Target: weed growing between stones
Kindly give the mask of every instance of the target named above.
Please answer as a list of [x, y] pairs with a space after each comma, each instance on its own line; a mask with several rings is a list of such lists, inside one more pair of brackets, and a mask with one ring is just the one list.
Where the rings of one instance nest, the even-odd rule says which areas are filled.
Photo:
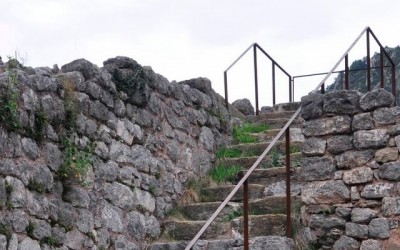
[[0, 223], [0, 234], [5, 235], [8, 240], [11, 236], [11, 230], [8, 228], [7, 227], [5, 224]]
[[48, 117], [44, 110], [41, 108], [34, 113], [34, 127], [32, 128], [28, 126], [23, 128], [24, 133], [26, 133], [28, 137], [30, 137], [35, 140], [38, 144], [38, 145], [42, 145], [44, 141], [45, 137], [45, 130], [48, 123]]
[[210, 170], [209, 174], [212, 179], [219, 184], [219, 183], [228, 182], [232, 182], [236, 179], [236, 175], [242, 170], [242, 167], [236, 165], [232, 166], [229, 166], [229, 167], [222, 164], [220, 164]]
[[59, 244], [55, 237], [51, 236], [47, 237], [46, 237], [40, 240], [41, 245], [42, 244], [45, 244], [51, 247], [55, 247], [59, 245]]
[[29, 222], [28, 226], [26, 228], [27, 235], [30, 237], [33, 237], [33, 232], [35, 229], [35, 225], [31, 222]]
[[76, 180], [82, 185], [86, 185], [86, 180], [87, 174], [92, 165], [93, 161], [93, 147], [89, 146], [82, 150], [78, 149], [74, 141], [74, 136], [72, 136], [64, 141], [64, 159], [62, 164], [59, 169], [58, 176], [63, 180]]
[[4, 86], [2, 91], [1, 89], [0, 100], [0, 122], [5, 126], [8, 131], [14, 131], [18, 130], [20, 126], [19, 121], [18, 104], [19, 92], [17, 88], [18, 80], [18, 73], [17, 69], [18, 65], [18, 60], [9, 58], [8, 67], [8, 84]]
[[35, 191], [39, 193], [44, 193], [46, 191], [42, 184], [41, 184], [35, 180], [31, 179], [30, 179], [27, 187], [30, 191], [31, 190]]
[[64, 101], [65, 117], [64, 126], [67, 130], [71, 131], [75, 129], [76, 127], [76, 123], [78, 112], [78, 101], [75, 95], [75, 88], [73, 83], [69, 80], [65, 80], [63, 83], [64, 89]]
[[269, 125], [265, 124], [250, 124], [246, 123], [239, 127], [238, 126], [233, 128], [233, 135], [234, 143], [252, 143], [257, 142], [257, 138], [253, 135], [251, 134], [256, 133], [265, 132], [269, 130]]
[[217, 158], [219, 159], [224, 158], [237, 158], [241, 156], [242, 155], [242, 151], [240, 149], [232, 148], [228, 148], [222, 147], [215, 153]]

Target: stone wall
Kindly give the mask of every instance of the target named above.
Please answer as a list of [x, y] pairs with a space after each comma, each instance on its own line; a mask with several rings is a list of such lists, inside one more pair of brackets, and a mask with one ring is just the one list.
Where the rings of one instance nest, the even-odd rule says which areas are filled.
[[325, 249], [400, 249], [399, 235], [400, 201], [400, 161], [399, 157], [400, 139], [400, 108], [394, 105], [394, 96], [382, 89], [378, 89], [362, 95], [355, 91], [348, 91], [344, 90], [325, 94], [310, 94], [302, 98], [302, 115], [305, 121], [302, 127], [303, 133], [306, 139], [302, 148], [303, 158], [300, 176], [305, 182], [302, 189], [301, 199], [305, 204], [302, 208], [302, 217], [304, 225], [310, 229], [310, 235], [316, 245]]
[[[125, 57], [118, 57], [104, 61], [104, 67], [100, 68], [83, 59], [76, 60], [58, 69], [56, 65], [52, 68], [43, 67], [37, 68], [24, 67], [16, 62], [0, 63], [0, 87], [5, 108], [0, 111], [0, 249], [41, 249], [48, 249], [53, 246], [63, 249], [145, 249], [146, 244], [159, 236], [164, 215], [182, 195], [185, 186], [190, 179], [204, 175], [214, 163], [214, 150], [225, 142], [227, 134], [230, 129], [228, 112], [223, 105], [222, 98], [214, 92], [208, 79], [201, 78], [180, 82], [170, 82], [147, 67], [143, 67], [133, 60]], [[13, 111], [17, 111], [17, 122], [12, 119]]]

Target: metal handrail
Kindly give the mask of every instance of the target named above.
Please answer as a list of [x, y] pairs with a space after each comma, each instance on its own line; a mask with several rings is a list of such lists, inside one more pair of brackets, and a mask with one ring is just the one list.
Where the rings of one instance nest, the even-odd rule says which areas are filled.
[[[239, 182], [238, 182], [234, 188], [217, 209], [207, 221], [193, 239], [189, 243], [184, 250], [190, 250], [196, 242], [205, 231], [211, 224], [222, 210], [228, 203], [232, 197], [236, 194], [239, 189], [247, 180], [252, 173], [258, 166], [262, 160], [276, 143], [285, 131], [287, 143], [289, 136], [289, 127], [297, 116], [301, 113], [301, 107], [299, 107], [289, 120], [274, 138], [268, 146]], [[314, 93], [318, 91], [325, 82], [331, 75], [336, 69], [342, 61], [346, 58], [348, 54], [355, 45], [360, 39], [363, 34], [369, 30], [370, 32], [370, 27], [366, 27], [350, 46], [339, 60], [312, 92]], [[289, 178], [290, 168], [290, 164], [286, 166], [286, 180], [290, 182], [290, 176]], [[289, 213], [289, 217], [286, 221], [290, 223], [290, 205], [289, 205], [286, 212]], [[288, 156], [288, 142], [286, 148], [286, 155], [287, 163], [290, 158]], [[290, 195], [290, 184], [289, 185], [286, 191], [286, 196]], [[245, 244], [243, 248], [248, 249], [248, 245]]]
[[252, 47], [253, 49], [254, 72], [255, 94], [255, 103], [256, 115], [260, 114], [259, 113], [259, 109], [258, 86], [258, 77], [257, 54], [257, 49], [261, 51], [272, 63], [272, 92], [273, 106], [276, 102], [275, 87], [275, 79], [276, 81], [275, 72], [276, 67], [282, 71], [289, 79], [289, 102], [293, 102], [292, 85], [292, 80], [291, 75], [278, 64], [261, 46], [256, 43], [253, 43], [224, 71], [224, 84], [225, 104], [227, 109], [229, 109], [228, 90], [228, 72], [243, 56], [248, 53]]

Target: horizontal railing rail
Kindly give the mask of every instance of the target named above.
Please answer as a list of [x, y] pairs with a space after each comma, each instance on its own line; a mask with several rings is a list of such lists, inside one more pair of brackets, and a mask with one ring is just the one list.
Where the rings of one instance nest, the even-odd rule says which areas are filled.
[[[247, 180], [252, 173], [259, 165], [263, 159], [277, 142], [281, 136], [285, 133], [286, 141], [286, 196], [288, 201], [286, 209], [286, 236], [291, 237], [291, 221], [290, 212], [291, 208], [290, 201], [290, 184], [290, 153], [289, 149], [290, 145], [290, 132], [289, 127], [300, 113], [301, 111], [301, 107], [296, 110], [289, 120], [269, 144], [267, 147], [250, 168], [244, 175], [225, 199], [203, 226], [192, 240], [188, 244], [184, 250], [190, 250], [201, 236], [231, 199], [237, 192], [241, 186], [244, 186], [243, 191], [247, 192]], [[369, 27], [366, 27], [350, 46], [343, 55], [317, 86], [312, 92], [317, 92], [329, 77], [335, 72], [337, 68], [343, 60], [348, 60], [348, 54], [359, 40], [365, 32], [370, 32], [373, 34]], [[244, 211], [244, 250], [249, 250], [248, 219], [248, 211]]]

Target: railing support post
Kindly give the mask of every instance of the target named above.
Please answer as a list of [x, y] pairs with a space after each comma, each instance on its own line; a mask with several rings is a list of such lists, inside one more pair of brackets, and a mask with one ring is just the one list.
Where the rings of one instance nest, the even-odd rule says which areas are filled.
[[275, 88], [276, 90], [275, 85], [275, 62], [272, 62], [272, 89], [273, 105], [277, 104], [276, 103], [276, 101]]
[[224, 83], [225, 99], [225, 105], [227, 110], [229, 110], [228, 94], [227, 78], [227, 71], [224, 71]]
[[394, 104], [395, 105], [397, 105], [397, 95], [396, 91], [397, 93], [396, 86], [396, 68], [394, 64], [392, 66], [392, 93], [395, 99]]
[[289, 76], [289, 102], [293, 102], [294, 101], [293, 98], [294, 100], [293, 93], [293, 89], [292, 89], [293, 87], [292, 82], [292, 78], [293, 77]]
[[382, 88], [384, 88], [384, 54], [383, 56], [384, 52], [382, 46], [380, 49], [380, 77], [381, 81], [380, 86]]
[[257, 49], [256, 45], [253, 46], [254, 64], [254, 68], [255, 86], [255, 101], [256, 115], [259, 115], [258, 91], [258, 81], [257, 64]]
[[292, 235], [291, 216], [291, 193], [290, 172], [291, 167], [290, 156], [290, 127], [288, 127], [285, 132], [286, 142], [285, 144], [286, 148], [286, 199], [286, 236], [291, 239]]
[[249, 205], [248, 186], [248, 182], [246, 179], [243, 185], [243, 203], [244, 229], [243, 231], [244, 235], [244, 250], [249, 250]]
[[325, 84], [324, 82], [321, 86], [321, 94], [325, 94]]
[[371, 67], [370, 50], [370, 31], [368, 27], [366, 36], [367, 42], [367, 88], [369, 92], [371, 89]]
[[348, 90], [349, 88], [349, 74], [348, 59], [348, 54], [346, 54], [345, 59], [345, 89]]

